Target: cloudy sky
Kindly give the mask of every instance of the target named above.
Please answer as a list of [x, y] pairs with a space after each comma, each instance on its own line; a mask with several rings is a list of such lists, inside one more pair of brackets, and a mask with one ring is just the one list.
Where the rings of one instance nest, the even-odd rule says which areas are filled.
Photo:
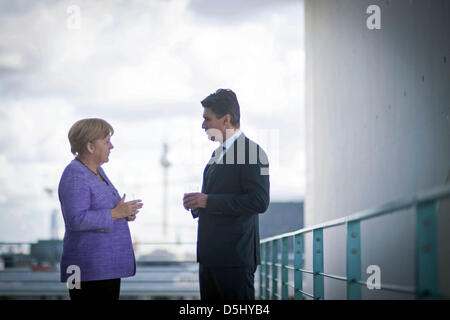
[[[50, 212], [57, 209], [62, 237], [63, 228], [56, 191], [63, 168], [73, 159], [67, 137], [70, 126], [80, 118], [101, 117], [116, 129], [112, 141], [115, 147], [104, 169], [119, 191], [143, 199], [145, 207], [131, 226], [133, 238], [140, 241], [162, 241], [162, 172], [160, 164], [164, 142], [168, 144], [171, 164], [169, 171], [169, 240], [195, 241], [196, 223], [182, 207], [182, 194], [196, 185], [200, 187], [203, 168], [217, 145], [207, 139], [201, 127], [203, 109], [199, 101], [219, 88], [229, 88], [236, 92], [241, 108], [241, 129], [267, 151], [271, 165], [271, 201], [302, 200], [305, 185], [304, 126], [304, 61], [303, 8], [301, 0], [253, 0], [249, 1], [189, 0], [72, 1], [36, 0], [6, 0], [0, 2], [0, 241], [34, 241], [50, 236]], [[55, 190], [51, 197], [45, 191], [45, 187]]]

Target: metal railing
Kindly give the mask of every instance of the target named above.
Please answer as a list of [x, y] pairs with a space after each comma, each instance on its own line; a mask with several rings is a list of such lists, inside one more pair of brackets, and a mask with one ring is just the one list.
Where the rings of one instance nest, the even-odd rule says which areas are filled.
[[[139, 249], [144, 259], [137, 259], [137, 268], [135, 276], [122, 279], [121, 288], [121, 298], [143, 299], [196, 299], [200, 297], [198, 281], [198, 263], [192, 258], [195, 254], [195, 248], [196, 242], [178, 242], [174, 243], [168, 242], [139, 242]], [[19, 268], [6, 268], [0, 271], [0, 298], [21, 299], [25, 298], [38, 299], [54, 298], [59, 299], [68, 299], [68, 291], [66, 283], [60, 282], [60, 272], [57, 264], [54, 269], [46, 271], [32, 271], [29, 266], [23, 266]], [[29, 254], [31, 243], [14, 243], [0, 242], [0, 251], [14, 253]], [[161, 251], [155, 255], [155, 249], [159, 248], [170, 254], [165, 255]], [[188, 253], [187, 257], [182, 253]]]
[[[289, 299], [289, 288], [294, 289], [294, 300], [302, 299], [306, 296], [315, 299], [324, 299], [324, 277], [346, 282], [347, 299], [358, 300], [362, 299], [362, 286], [367, 284], [361, 278], [361, 240], [360, 225], [361, 221], [411, 208], [415, 209], [416, 221], [416, 264], [415, 268], [416, 284], [415, 288], [389, 284], [382, 284], [380, 289], [404, 293], [415, 294], [416, 299], [434, 299], [439, 298], [438, 286], [437, 219], [438, 201], [450, 197], [450, 185], [444, 185], [413, 196], [389, 203], [373, 209], [362, 211], [352, 215], [299, 230], [260, 240], [261, 252], [261, 264], [259, 268], [259, 299]], [[346, 277], [324, 273], [323, 229], [346, 225]], [[304, 270], [303, 265], [303, 254], [304, 234], [313, 232], [313, 270]], [[303, 290], [303, 273], [313, 275], [313, 293], [308, 293]], [[293, 267], [289, 262], [289, 240], [294, 241], [293, 250]], [[294, 284], [289, 281], [289, 271], [294, 271]], [[281, 281], [281, 293], [277, 292]], [[278, 253], [281, 241], [281, 255]], [[281, 280], [277, 277], [281, 270]]]

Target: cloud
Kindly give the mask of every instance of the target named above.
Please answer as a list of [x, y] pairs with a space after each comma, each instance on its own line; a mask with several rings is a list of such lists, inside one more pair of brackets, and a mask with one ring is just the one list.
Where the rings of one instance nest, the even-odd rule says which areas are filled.
[[[201, 127], [203, 111], [199, 101], [218, 88], [231, 88], [236, 92], [241, 106], [241, 124], [244, 132], [266, 148], [270, 159], [280, 158], [278, 166], [273, 162], [272, 199], [299, 199], [302, 193], [304, 168], [302, 160], [304, 152], [302, 126], [304, 57], [301, 1], [190, 1], [135, 0], [125, 1], [0, 1], [0, 221], [1, 241], [21, 240], [22, 233], [12, 231], [21, 220], [23, 226], [34, 230], [29, 237], [47, 237], [49, 212], [60, 205], [55, 195], [50, 199], [43, 190], [46, 186], [56, 189], [62, 171], [72, 158], [66, 134], [71, 126], [79, 118], [98, 117], [108, 120], [116, 130], [112, 140], [115, 147], [105, 170], [121, 193], [134, 193], [142, 197], [146, 206], [133, 230], [142, 239], [156, 239], [161, 236], [162, 210], [162, 174], [160, 163], [163, 141], [169, 144], [172, 165], [169, 171], [170, 202], [169, 206], [172, 222], [185, 226], [189, 232], [195, 232], [195, 224], [179, 202], [188, 184], [201, 182], [203, 168], [216, 144], [207, 140]], [[79, 5], [81, 21], [80, 29], [67, 28], [69, 5]], [[279, 142], [276, 150], [265, 137], [269, 132], [277, 132]], [[15, 213], [14, 220], [6, 216]]]
[[[302, 59], [300, 28], [291, 27], [293, 18], [268, 11], [263, 18], [242, 20], [242, 24], [224, 26], [213, 24], [196, 23], [187, 1], [137, 1], [125, 11], [112, 2], [80, 2], [80, 15], [82, 23], [80, 30], [71, 30], [66, 27], [67, 14], [65, 10], [70, 2], [63, 1], [6, 19], [2, 24], [3, 35], [10, 34], [8, 41], [0, 44], [11, 51], [3, 53], [9, 65], [32, 66], [36, 72], [25, 74], [26, 78], [21, 84], [20, 91], [29, 94], [53, 94], [56, 89], [59, 94], [69, 95], [78, 102], [104, 105], [156, 103], [163, 103], [169, 99], [173, 101], [198, 101], [204, 94], [222, 86], [242, 88], [243, 95], [257, 97], [263, 94], [259, 101], [267, 101], [281, 87], [295, 83], [301, 73], [293, 71], [301, 67]], [[262, 91], [260, 87], [271, 88]]]
[[23, 56], [16, 52], [10, 52], [8, 53], [0, 53], [0, 70], [6, 70], [4, 71], [13, 70], [19, 70], [24, 68], [24, 61]]
[[272, 9], [281, 7], [287, 5], [298, 4], [302, 2], [298, 0], [250, 0], [242, 1], [238, 0], [218, 1], [196, 0], [190, 1], [189, 8], [193, 10], [197, 15], [212, 19], [217, 23], [217, 19], [220, 19], [222, 23], [235, 23], [253, 17], [261, 12], [266, 12]]

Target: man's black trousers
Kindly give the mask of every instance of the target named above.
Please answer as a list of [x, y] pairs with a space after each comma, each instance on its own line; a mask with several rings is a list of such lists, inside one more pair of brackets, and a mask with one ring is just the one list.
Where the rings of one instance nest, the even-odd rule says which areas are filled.
[[254, 279], [254, 274], [256, 270], [256, 266], [235, 267], [211, 267], [200, 264], [199, 267], [199, 276], [201, 300], [217, 301], [230, 300], [255, 300]]

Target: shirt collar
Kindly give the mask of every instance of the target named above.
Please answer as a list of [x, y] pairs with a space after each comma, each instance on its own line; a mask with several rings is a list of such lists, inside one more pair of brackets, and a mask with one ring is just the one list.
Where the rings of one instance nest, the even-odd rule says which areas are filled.
[[234, 143], [241, 134], [242, 133], [240, 129], [237, 129], [234, 134], [225, 141], [222, 145], [223, 146], [227, 149]]

